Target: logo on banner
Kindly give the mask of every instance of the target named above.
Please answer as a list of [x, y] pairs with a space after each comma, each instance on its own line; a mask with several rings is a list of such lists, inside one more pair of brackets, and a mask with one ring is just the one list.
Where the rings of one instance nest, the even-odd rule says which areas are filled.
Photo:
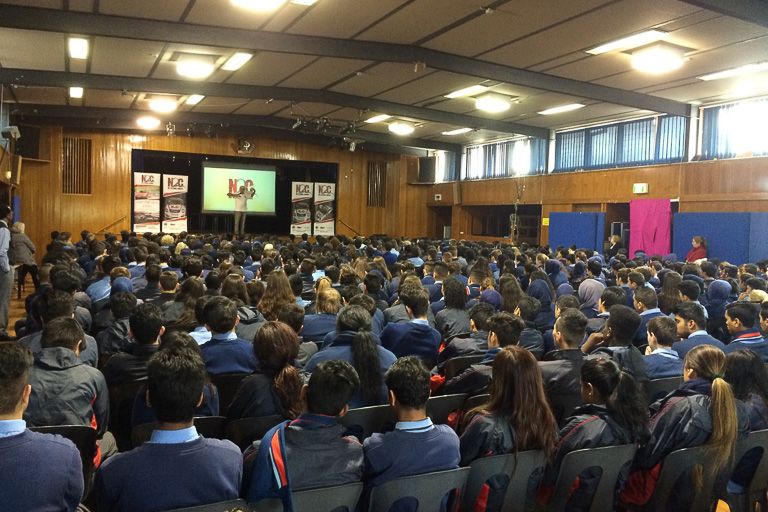
[[155, 176], [152, 174], [141, 174], [141, 183], [144, 184], [154, 184], [155, 182]]
[[230, 178], [229, 181], [229, 193], [233, 194], [238, 193], [241, 186], [245, 186], [246, 189], [249, 189], [253, 187], [254, 182], [251, 180], [238, 179], [234, 179]]
[[166, 190], [179, 191], [186, 191], [185, 182], [185, 178], [175, 177], [168, 177], [166, 181]]
[[295, 195], [300, 196], [311, 196], [311, 184], [307, 183], [295, 183]]

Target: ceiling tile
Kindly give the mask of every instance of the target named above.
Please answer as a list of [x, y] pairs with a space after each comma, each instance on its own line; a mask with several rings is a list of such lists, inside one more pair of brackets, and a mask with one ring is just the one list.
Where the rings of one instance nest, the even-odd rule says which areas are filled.
[[307, 88], [320, 89], [342, 78], [347, 76], [371, 63], [368, 61], [325, 57], [317, 60], [296, 74], [279, 83], [280, 86], [286, 87]]
[[66, 39], [65, 34], [48, 32], [0, 28], [0, 66], [7, 68], [14, 68], [57, 71], [65, 71]]
[[289, 3], [281, 9], [261, 28], [267, 31], [281, 32], [291, 23], [308, 10], [308, 7]]
[[20, 86], [13, 89], [14, 94], [20, 103], [54, 105], [65, 105], [68, 92], [64, 88], [52, 87], [32, 87]]
[[95, 0], [69, 0], [68, 7], [70, 11], [87, 12], [94, 12], [94, 4]]
[[132, 0], [128, 1], [124, 0], [99, 0], [99, 12], [103, 14], [108, 14], [149, 19], [154, 19], [172, 21], [179, 21], [189, 1], [190, 0]]
[[236, 72], [228, 81], [228, 83], [253, 85], [273, 85], [283, 80], [303, 67], [309, 64], [317, 57], [304, 55], [282, 53], [266, 52], [259, 52], [240, 70]]
[[378, 20], [383, 16], [406, 2], [406, 0], [378, 0], [374, 2], [357, 0], [322, 0], [313, 6], [312, 10], [287, 31], [292, 33], [333, 37], [340, 38], [349, 38]]
[[473, 12], [477, 12], [480, 8], [474, 2], [470, 1], [418, 0], [398, 11], [356, 37], [357, 39], [411, 44], [427, 35], [433, 33]]
[[379, 99], [408, 104], [414, 104], [432, 98], [438, 98], [450, 92], [476, 83], [476, 79], [467, 76], [448, 72], [440, 71], [427, 74], [421, 78], [376, 96]]
[[259, 27], [270, 19], [274, 12], [259, 12], [236, 7], [227, 0], [197, 0], [186, 19], [187, 22], [196, 24], [217, 26], [230, 28], [251, 29], [255, 29]]
[[137, 77], [147, 77], [163, 47], [163, 43], [147, 41], [118, 39], [114, 38], [98, 37], [94, 39], [91, 64], [91, 72], [98, 74]]
[[381, 92], [413, 80], [419, 78], [419, 74], [415, 73], [413, 64], [399, 63], [381, 63], [365, 71], [360, 76], [354, 76], [330, 89], [334, 91], [361, 96], [374, 96]]
[[561, 129], [594, 122], [602, 121], [618, 117], [633, 117], [652, 113], [646, 111], [642, 111], [629, 107], [602, 103], [598, 104], [590, 105], [577, 111], [570, 112], [551, 116], [531, 115], [521, 119], [519, 121], [526, 124], [553, 129]]
[[129, 108], [133, 102], [134, 98], [133, 94], [124, 94], [120, 91], [116, 91], [93, 89], [86, 89], [84, 92], [84, 103], [86, 107], [109, 108]]

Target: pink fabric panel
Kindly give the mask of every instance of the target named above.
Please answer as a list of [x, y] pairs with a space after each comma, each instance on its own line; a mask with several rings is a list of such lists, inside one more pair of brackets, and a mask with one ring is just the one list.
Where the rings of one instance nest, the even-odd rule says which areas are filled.
[[669, 199], [642, 199], [630, 201], [630, 227], [629, 258], [633, 257], [636, 250], [643, 250], [648, 256], [669, 254], [671, 247], [671, 207]]

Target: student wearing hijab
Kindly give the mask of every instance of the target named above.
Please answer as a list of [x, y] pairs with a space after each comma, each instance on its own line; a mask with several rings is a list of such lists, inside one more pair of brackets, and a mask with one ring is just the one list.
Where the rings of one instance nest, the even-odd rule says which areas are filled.
[[586, 279], [579, 285], [578, 292], [578, 297], [581, 304], [580, 310], [583, 312], [588, 319], [597, 317], [598, 313], [598, 303], [605, 287], [604, 284], [594, 279]]

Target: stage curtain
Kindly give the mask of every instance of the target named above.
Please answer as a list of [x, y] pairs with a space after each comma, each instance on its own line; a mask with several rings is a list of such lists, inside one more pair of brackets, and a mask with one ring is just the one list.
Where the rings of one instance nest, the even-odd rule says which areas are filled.
[[671, 205], [669, 199], [644, 199], [630, 201], [630, 233], [629, 256], [633, 257], [636, 251], [641, 250], [650, 256], [655, 255], [665, 255], [670, 252], [671, 242]]

